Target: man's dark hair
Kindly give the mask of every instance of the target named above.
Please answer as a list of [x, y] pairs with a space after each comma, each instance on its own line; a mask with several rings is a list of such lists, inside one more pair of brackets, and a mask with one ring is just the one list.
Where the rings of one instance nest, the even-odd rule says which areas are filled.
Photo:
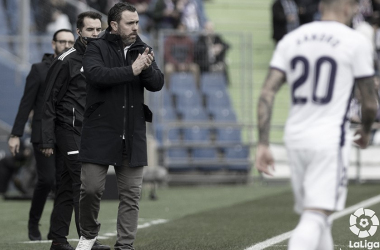
[[77, 18], [77, 27], [80, 31], [84, 26], [84, 18], [87, 17], [93, 19], [100, 19], [98, 20], [102, 21], [102, 15], [96, 12], [92, 11], [88, 11], [86, 12], [80, 13]]
[[60, 29], [56, 31], [53, 35], [53, 41], [57, 41], [57, 35], [61, 32], [69, 32], [73, 34], [72, 30], [66, 29]]
[[[333, 4], [337, 2], [339, 2], [339, 0], [321, 0], [322, 3], [329, 5], [329, 4]], [[352, 3], [359, 3], [359, 0], [351, 0]]]
[[135, 12], [136, 10], [137, 9], [133, 6], [127, 3], [123, 2], [118, 2], [120, 3], [117, 3], [109, 10], [108, 15], [108, 25], [110, 28], [111, 24], [110, 26], [111, 21], [114, 21], [118, 23], [120, 22], [122, 13], [123, 12], [126, 10], [127, 10], [131, 12]]

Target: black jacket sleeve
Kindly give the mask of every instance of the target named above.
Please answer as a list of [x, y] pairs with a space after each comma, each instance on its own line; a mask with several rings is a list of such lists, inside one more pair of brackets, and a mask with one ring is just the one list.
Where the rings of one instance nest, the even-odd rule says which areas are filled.
[[31, 70], [27, 76], [24, 91], [15, 120], [12, 130], [11, 134], [21, 137], [23, 134], [26, 122], [27, 122], [30, 112], [33, 108], [38, 92], [40, 85], [41, 80], [39, 76], [38, 69], [35, 64], [33, 64]]
[[66, 84], [69, 74], [67, 65], [62, 61], [56, 60], [49, 69], [48, 74], [46, 80], [46, 90], [44, 94], [44, 104], [42, 110], [42, 144], [39, 146], [42, 148], [54, 148], [55, 141], [55, 129], [56, 111], [57, 97], [63, 85]]
[[[102, 56], [101, 50], [97, 43], [89, 43], [87, 46], [83, 61], [84, 74], [87, 80], [87, 83], [92, 85], [98, 88], [106, 88], [121, 84], [135, 83], [136, 77], [133, 73], [132, 66], [125, 66], [113, 67], [110, 65], [106, 65]], [[157, 91], [161, 89], [164, 83], [164, 79], [163, 75], [154, 60], [151, 66], [147, 69], [142, 71], [139, 76], [142, 83], [147, 90], [153, 91]], [[112, 59], [117, 61], [117, 58]]]
[[[84, 74], [87, 80], [87, 83], [92, 85], [98, 88], [106, 88], [125, 83], [132, 83], [135, 81], [135, 77], [133, 73], [132, 66], [127, 66], [113, 67], [110, 65], [105, 65], [100, 48], [96, 43], [92, 42], [87, 45], [86, 51], [83, 58], [83, 64]], [[113, 59], [117, 61], [117, 58]]]
[[161, 90], [164, 84], [164, 76], [160, 70], [159, 69], [155, 61], [153, 61], [150, 67], [149, 67], [141, 72], [139, 76], [140, 78], [141, 83], [143, 84], [146, 89], [153, 92]]

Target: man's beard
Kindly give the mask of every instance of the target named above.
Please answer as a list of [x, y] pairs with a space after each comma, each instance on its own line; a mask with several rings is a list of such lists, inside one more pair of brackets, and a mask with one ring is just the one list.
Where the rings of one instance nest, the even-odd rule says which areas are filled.
[[66, 48], [60, 51], [57, 49], [54, 50], [54, 51], [56, 55], [60, 55], [62, 53], [66, 50], [68, 50]]
[[[136, 34], [133, 33], [129, 35], [120, 35], [121, 38], [124, 45], [124, 46], [128, 46], [132, 44], [136, 41], [137, 36], [137, 32]], [[135, 35], [135, 37], [130, 37], [131, 35]], [[120, 30], [118, 30], [118, 33], [121, 34]]]

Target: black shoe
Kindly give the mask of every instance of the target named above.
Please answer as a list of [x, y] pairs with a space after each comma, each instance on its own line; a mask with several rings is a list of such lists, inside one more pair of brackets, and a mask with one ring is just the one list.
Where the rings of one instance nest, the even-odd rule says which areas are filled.
[[76, 250], [68, 243], [54, 243], [54, 241], [51, 245], [51, 246], [50, 250]]
[[42, 239], [41, 234], [39, 230], [39, 225], [37, 224], [33, 224], [29, 222], [28, 225], [28, 235], [30, 240], [33, 241], [38, 241]]
[[92, 250], [109, 250], [111, 249], [110, 246], [106, 245], [102, 245], [97, 239], [91, 249]]

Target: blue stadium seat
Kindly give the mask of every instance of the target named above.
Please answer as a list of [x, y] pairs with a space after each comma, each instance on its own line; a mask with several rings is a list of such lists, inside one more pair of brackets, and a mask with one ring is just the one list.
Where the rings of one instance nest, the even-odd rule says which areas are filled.
[[177, 116], [175, 110], [170, 106], [166, 107], [165, 109], [165, 107], [159, 108], [159, 109], [155, 111], [153, 116], [154, 122], [161, 123], [169, 122], [173, 122], [177, 120]]
[[178, 128], [167, 128], [167, 126], [163, 124], [154, 124], [154, 128], [155, 136], [159, 144], [161, 145], [165, 142], [178, 143], [181, 141], [181, 130]]
[[227, 159], [247, 159], [249, 156], [249, 147], [247, 146], [240, 145], [236, 145], [232, 147], [228, 147], [224, 149], [224, 158]]
[[247, 172], [250, 170], [251, 166], [249, 159], [249, 146], [237, 145], [233, 147], [225, 148], [224, 153], [224, 158], [226, 162], [227, 168], [228, 170], [235, 171], [242, 171]]
[[229, 96], [227, 92], [223, 90], [217, 90], [217, 91], [210, 93], [207, 95], [206, 96], [206, 104], [207, 110], [209, 110], [211, 112], [216, 109], [225, 108], [232, 108]]
[[212, 114], [214, 122], [215, 121], [227, 121], [236, 122], [237, 120], [236, 116], [233, 110], [229, 108], [218, 108], [220, 109], [211, 110], [210, 113]]
[[220, 72], [206, 72], [201, 75], [200, 82], [200, 86], [202, 93], [208, 94], [214, 92], [218, 90], [226, 90], [227, 82], [226, 78], [224, 74]]
[[204, 171], [208, 171], [219, 170], [223, 168], [222, 164], [218, 164], [218, 152], [216, 148], [195, 148], [192, 150], [192, 154], [193, 164], [196, 165], [197, 169]]
[[239, 128], [228, 126], [229, 127], [221, 128], [217, 128], [216, 131], [216, 142], [219, 143], [223, 144], [224, 143], [240, 143], [241, 141], [241, 132], [240, 128]]
[[194, 75], [190, 73], [186, 73], [182, 72], [180, 73], [173, 73], [171, 76], [169, 89], [172, 94], [177, 94], [185, 91], [186, 90], [196, 90], [196, 81]]
[[209, 120], [207, 115], [203, 107], [194, 107], [196, 108], [191, 108], [183, 110], [182, 119], [184, 121], [207, 121]]
[[183, 159], [187, 159], [188, 157], [188, 150], [185, 148], [170, 148], [166, 150], [166, 155], [171, 158]]
[[162, 108], [172, 108], [173, 106], [172, 97], [171, 93], [164, 88], [160, 91], [156, 92], [149, 92], [148, 91], [149, 105], [152, 110], [156, 110]]
[[198, 91], [196, 90], [186, 90], [182, 92], [175, 95], [176, 104], [176, 108], [179, 113], [182, 114], [188, 109], [196, 107], [197, 108], [202, 108], [202, 100], [200, 95]]
[[217, 158], [217, 150], [214, 148], [194, 148], [192, 151], [192, 158], [195, 160], [208, 160], [212, 159], [212, 160]]
[[190, 163], [190, 161], [188, 151], [186, 148], [170, 148], [166, 150], [165, 151], [165, 162], [167, 167], [169, 171], [173, 172], [180, 171], [188, 171], [193, 169], [193, 167]]
[[197, 143], [206, 144], [211, 142], [210, 139], [210, 129], [206, 128], [201, 128], [198, 126], [192, 126], [194, 127], [184, 129], [184, 134], [183, 138], [185, 143]]

